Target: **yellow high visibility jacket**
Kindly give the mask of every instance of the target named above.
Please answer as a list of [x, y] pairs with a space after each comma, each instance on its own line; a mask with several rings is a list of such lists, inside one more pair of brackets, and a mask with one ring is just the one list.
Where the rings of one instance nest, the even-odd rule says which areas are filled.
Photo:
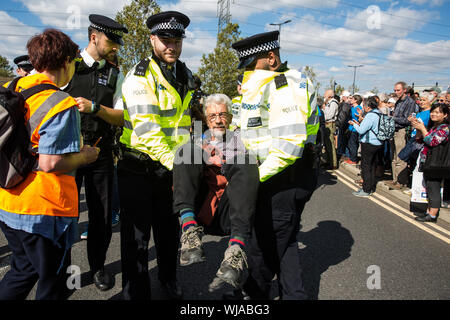
[[242, 139], [247, 149], [256, 156], [260, 163], [259, 170], [261, 183], [265, 181], [295, 162], [302, 155], [304, 148], [307, 143], [315, 144], [319, 125], [318, 112], [316, 106], [316, 97], [312, 83], [305, 75], [295, 70], [289, 70], [285, 72], [278, 72], [262, 70], [245, 71], [242, 86], [243, 96], [240, 111], [240, 124]]
[[136, 69], [142, 62], [129, 71], [123, 83], [122, 88], [124, 107], [124, 128], [120, 141], [126, 146], [148, 154], [154, 161], [158, 161], [168, 169], [172, 171], [176, 148], [189, 141], [191, 121], [189, 105], [194, 91], [190, 89], [183, 100], [173, 86], [165, 79], [159, 66], [150, 56], [146, 70], [136, 73]]
[[232, 100], [232, 113], [233, 117], [230, 126], [230, 130], [234, 130], [240, 126], [240, 111], [242, 99], [242, 95], [235, 97]]

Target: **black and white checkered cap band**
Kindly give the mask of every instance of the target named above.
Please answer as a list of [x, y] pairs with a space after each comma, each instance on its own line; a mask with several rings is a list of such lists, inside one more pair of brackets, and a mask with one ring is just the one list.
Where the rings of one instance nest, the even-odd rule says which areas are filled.
[[276, 40], [265, 43], [261, 44], [260, 44], [254, 47], [249, 48], [241, 51], [238, 51], [238, 55], [240, 59], [243, 58], [262, 52], [270, 51], [279, 48], [279, 42]]
[[168, 22], [164, 22], [154, 25], [151, 30], [152, 33], [158, 30], [179, 30], [184, 32], [185, 29], [183, 24], [178, 22], [174, 20], [172, 20]]
[[31, 62], [28, 60], [24, 61], [22, 61], [17, 64], [17, 66], [26, 65], [31, 65]]
[[108, 33], [116, 35], [119, 37], [122, 37], [123, 35], [123, 31], [121, 30], [112, 29], [97, 25], [98, 24], [91, 23], [91, 27], [99, 30], [105, 33]]

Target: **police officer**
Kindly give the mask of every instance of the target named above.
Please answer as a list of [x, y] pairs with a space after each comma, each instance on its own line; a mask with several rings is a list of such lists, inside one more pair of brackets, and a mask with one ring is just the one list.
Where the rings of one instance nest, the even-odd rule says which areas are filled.
[[182, 297], [182, 293], [176, 282], [176, 273], [180, 226], [177, 215], [173, 213], [172, 172], [176, 149], [183, 144], [189, 141], [191, 121], [189, 106], [195, 86], [192, 74], [185, 64], [178, 60], [181, 53], [185, 29], [191, 22], [186, 15], [173, 11], [155, 14], [148, 18], [147, 25], [151, 32], [150, 40], [153, 48], [151, 56], [139, 62], [127, 75], [123, 84], [124, 113], [125, 123], [120, 142], [124, 145], [123, 159], [118, 162], [118, 177], [121, 208], [121, 250], [123, 299], [150, 299], [150, 287], [148, 269], [148, 246], [150, 238], [150, 229], [153, 228], [158, 264], [158, 279], [170, 298], [178, 299]]
[[88, 29], [89, 43], [86, 49], [81, 52], [81, 57], [78, 61], [75, 73], [70, 83], [65, 89], [77, 102], [81, 117], [81, 131], [85, 144], [93, 145], [97, 143], [101, 150], [98, 159], [93, 163], [77, 170], [76, 180], [79, 192], [84, 181], [89, 223], [88, 228], [87, 251], [89, 264], [95, 285], [100, 290], [104, 291], [112, 288], [112, 276], [104, 267], [107, 252], [112, 234], [111, 220], [113, 188], [113, 146], [116, 126], [123, 126], [123, 112], [121, 92], [121, 85], [123, 78], [116, 66], [109, 61], [115, 61], [117, 51], [123, 43], [122, 36], [129, 31], [117, 22], [105, 16], [92, 14], [88, 17], [91, 23]]
[[17, 67], [16, 73], [20, 76], [24, 77], [30, 74], [31, 72], [34, 68], [29, 59], [29, 56], [27, 55], [21, 55], [23, 56], [19, 56], [14, 59], [14, 63], [18, 66]]
[[319, 126], [314, 89], [310, 80], [303, 74], [287, 67], [287, 62], [281, 63], [278, 38], [279, 32], [275, 31], [255, 35], [237, 42], [232, 45], [239, 55], [240, 61], [238, 68], [245, 68], [242, 86], [242, 102], [240, 110], [240, 127], [243, 140], [249, 150], [257, 155], [259, 162], [260, 188], [252, 238], [249, 250], [249, 276], [244, 286], [244, 290], [251, 298], [268, 299], [273, 275], [277, 275], [281, 299], [303, 299], [307, 298], [302, 281], [296, 236], [299, 230], [301, 213], [316, 187], [317, 179], [318, 165], [313, 148]]

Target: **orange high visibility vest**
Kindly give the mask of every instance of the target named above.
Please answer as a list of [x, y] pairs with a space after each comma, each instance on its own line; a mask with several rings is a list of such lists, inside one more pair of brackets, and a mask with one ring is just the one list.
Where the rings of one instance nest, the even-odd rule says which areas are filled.
[[[75, 177], [65, 174], [48, 173], [41, 171], [38, 168], [30, 173], [25, 180], [15, 187], [11, 189], [4, 189], [0, 188], [0, 210], [17, 214], [58, 216], [67, 217], [78, 217], [78, 194]], [[50, 89], [41, 92], [34, 95], [27, 100], [25, 107], [27, 111], [25, 118], [31, 133], [31, 144], [33, 149], [37, 150], [39, 143], [39, 130], [42, 124], [52, 117], [59, 113], [76, 105], [76, 101], [65, 92]], [[21, 91], [42, 83], [54, 84], [44, 74], [35, 74], [20, 79], [17, 84], [16, 91]]]

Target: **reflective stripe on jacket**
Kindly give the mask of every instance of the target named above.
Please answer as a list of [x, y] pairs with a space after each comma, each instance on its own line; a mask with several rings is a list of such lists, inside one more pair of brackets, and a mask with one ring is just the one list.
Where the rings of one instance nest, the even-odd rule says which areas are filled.
[[242, 87], [243, 97], [240, 112], [240, 124], [243, 140], [247, 148], [256, 155], [261, 164], [259, 168], [261, 183], [291, 165], [302, 156], [305, 144], [310, 143], [315, 144], [319, 125], [319, 121], [314, 90], [311, 81], [298, 71], [290, 70], [283, 73], [263, 70], [245, 71]]
[[[0, 188], [0, 210], [17, 214], [58, 216], [65, 217], [78, 217], [78, 194], [75, 177], [65, 174], [47, 173], [36, 169], [31, 172], [23, 182], [11, 189], [4, 189]], [[41, 126], [52, 117], [59, 113], [76, 105], [76, 101], [65, 92], [49, 89], [36, 94], [29, 98], [26, 102], [26, 106], [27, 112], [25, 116], [26, 121], [31, 133], [31, 145], [34, 150], [38, 150], [40, 137], [39, 132]], [[36, 74], [22, 78], [18, 81], [16, 91], [21, 91], [42, 83], [54, 84], [44, 75], [40, 74]]]
[[189, 141], [191, 121], [189, 106], [194, 90], [189, 91], [183, 101], [174, 87], [165, 79], [159, 66], [154, 60], [150, 58], [150, 62], [144, 76], [136, 75], [135, 70], [136, 66], [127, 74], [122, 87], [124, 106], [124, 117], [125, 123], [120, 141], [127, 147], [136, 149], [149, 155], [154, 161], [158, 161], [168, 169], [172, 171], [176, 148]]
[[235, 97], [232, 100], [232, 113], [233, 117], [230, 126], [230, 130], [234, 130], [238, 128], [240, 125], [240, 111], [242, 99], [242, 95]]

